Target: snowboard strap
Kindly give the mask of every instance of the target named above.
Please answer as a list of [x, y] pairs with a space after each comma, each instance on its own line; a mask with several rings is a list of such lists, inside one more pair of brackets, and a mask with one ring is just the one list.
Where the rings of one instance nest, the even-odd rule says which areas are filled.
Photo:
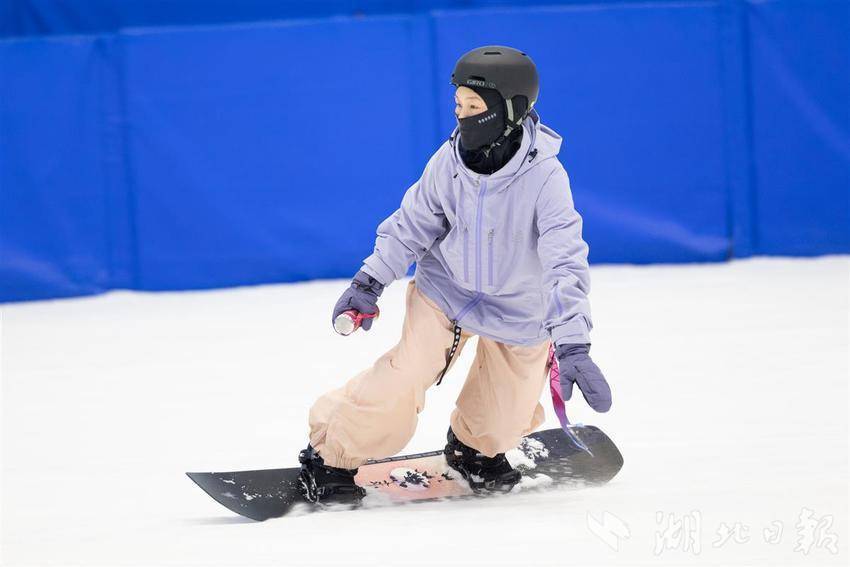
[[462, 332], [462, 328], [458, 325], [456, 321], [452, 321], [454, 326], [453, 331], [454, 336], [452, 345], [446, 359], [446, 364], [440, 373], [436, 382], [436, 385], [440, 385], [444, 376], [448, 370], [452, 360], [458, 348]]

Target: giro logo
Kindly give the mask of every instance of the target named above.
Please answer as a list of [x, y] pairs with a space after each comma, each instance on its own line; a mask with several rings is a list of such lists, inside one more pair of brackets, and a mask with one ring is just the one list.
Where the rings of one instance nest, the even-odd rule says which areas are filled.
[[496, 89], [495, 83], [483, 81], [484, 80], [467, 79], [466, 84], [476, 86], [487, 88]]
[[495, 112], [490, 115], [484, 117], [478, 120], [478, 124], [482, 124], [491, 120], [495, 118], [496, 117], [496, 113]]

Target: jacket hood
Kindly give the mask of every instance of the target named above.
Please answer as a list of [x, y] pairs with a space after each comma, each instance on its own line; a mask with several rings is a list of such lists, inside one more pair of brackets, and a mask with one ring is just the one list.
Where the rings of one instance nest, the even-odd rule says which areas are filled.
[[548, 160], [557, 156], [560, 150], [563, 138], [553, 130], [542, 123], [536, 110], [532, 109], [523, 122], [523, 137], [520, 148], [507, 164], [494, 173], [489, 175], [479, 174], [469, 169], [463, 161], [460, 155], [457, 140], [459, 136], [459, 127], [455, 128], [449, 140], [452, 148], [451, 157], [456, 174], [463, 174], [473, 179], [486, 178], [496, 181], [508, 178], [512, 181]]

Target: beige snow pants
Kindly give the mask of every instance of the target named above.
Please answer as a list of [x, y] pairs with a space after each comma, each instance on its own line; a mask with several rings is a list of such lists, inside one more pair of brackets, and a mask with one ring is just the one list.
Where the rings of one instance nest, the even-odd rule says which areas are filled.
[[[329, 466], [354, 469], [370, 458], [381, 458], [394, 455], [402, 450], [414, 434], [419, 414], [423, 408], [426, 390], [436, 382], [454, 338], [452, 323], [437, 305], [421, 293], [411, 280], [406, 293], [406, 312], [400, 341], [371, 366], [348, 381], [343, 387], [326, 393], [315, 402], [309, 414], [310, 442]], [[532, 346], [509, 345], [479, 336], [476, 356], [451, 416], [451, 427], [461, 441], [489, 457], [516, 447], [522, 436], [536, 429], [545, 419], [539, 400], [547, 375], [548, 340]], [[463, 332], [453, 363], [471, 334]]]

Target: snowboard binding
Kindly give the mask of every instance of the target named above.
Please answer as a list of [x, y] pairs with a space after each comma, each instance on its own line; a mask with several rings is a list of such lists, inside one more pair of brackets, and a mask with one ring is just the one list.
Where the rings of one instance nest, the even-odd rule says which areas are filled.
[[475, 449], [466, 445], [457, 438], [450, 427], [447, 434], [447, 443], [444, 450], [445, 457], [448, 465], [462, 475], [473, 491], [477, 493], [498, 492], [509, 492], [521, 480], [522, 474], [511, 466], [503, 452], [492, 457], [488, 457], [480, 453]]
[[354, 482], [354, 478], [357, 473], [357, 469], [345, 469], [327, 466], [312, 446], [308, 445], [307, 449], [300, 452], [299, 457], [301, 468], [298, 478], [299, 490], [303, 498], [311, 503], [330, 503], [357, 504], [366, 495], [365, 490]]

